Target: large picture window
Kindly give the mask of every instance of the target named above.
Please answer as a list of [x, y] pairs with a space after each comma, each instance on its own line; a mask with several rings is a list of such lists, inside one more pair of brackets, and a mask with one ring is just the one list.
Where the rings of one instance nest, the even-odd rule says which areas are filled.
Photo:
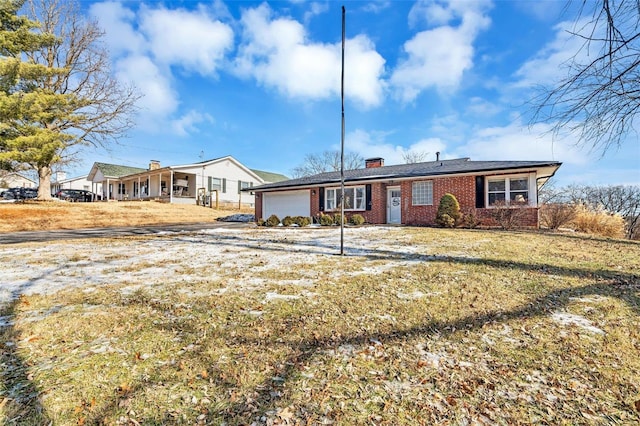
[[529, 181], [527, 176], [514, 176], [516, 177], [489, 178], [487, 190], [488, 196], [488, 206], [510, 205], [514, 206], [521, 205], [529, 205]]
[[413, 182], [412, 187], [412, 205], [433, 205], [433, 181], [420, 181], [418, 182]]
[[[344, 210], [365, 210], [365, 206], [366, 202], [365, 197], [365, 186], [359, 186], [357, 187], [349, 187], [344, 189]], [[325, 210], [336, 210], [341, 208], [340, 203], [340, 188], [327, 188], [325, 191]]]

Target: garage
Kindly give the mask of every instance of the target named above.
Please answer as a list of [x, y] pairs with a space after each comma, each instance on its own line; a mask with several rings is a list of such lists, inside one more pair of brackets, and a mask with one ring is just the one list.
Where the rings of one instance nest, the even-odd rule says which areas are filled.
[[267, 193], [263, 193], [263, 217], [266, 218], [274, 214], [281, 219], [287, 216], [310, 216], [310, 195], [309, 190], [294, 191]]

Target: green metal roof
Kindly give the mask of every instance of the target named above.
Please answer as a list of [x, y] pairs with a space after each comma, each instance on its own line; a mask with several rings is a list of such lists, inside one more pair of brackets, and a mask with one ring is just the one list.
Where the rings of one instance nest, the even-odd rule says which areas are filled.
[[265, 183], [273, 183], [288, 180], [290, 179], [287, 176], [280, 174], [269, 172], [253, 169], [250, 170], [259, 176], [259, 177], [265, 181]]
[[120, 177], [147, 171], [147, 169], [127, 166], [110, 164], [106, 163], [100, 163], [96, 162], [95, 164], [98, 170], [100, 170], [105, 177]]

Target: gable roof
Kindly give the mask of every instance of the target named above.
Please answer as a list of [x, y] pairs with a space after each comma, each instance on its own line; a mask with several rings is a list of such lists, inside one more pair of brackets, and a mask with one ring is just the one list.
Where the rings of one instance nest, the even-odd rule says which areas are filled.
[[270, 183], [280, 182], [282, 181], [289, 180], [289, 177], [286, 176], [281, 174], [264, 171], [259, 170], [255, 169], [251, 169], [254, 173], [258, 175], [264, 181]]
[[128, 175], [147, 171], [147, 169], [143, 168], [134, 167], [104, 163], [96, 162], [88, 176], [88, 179], [92, 179], [97, 171], [100, 170], [105, 177], [112, 177], [117, 178]]
[[[397, 165], [349, 170], [344, 171], [344, 181], [349, 183], [396, 179], [431, 177], [442, 175], [477, 173], [486, 174], [490, 172], [505, 172], [526, 169], [546, 170], [540, 178], [550, 178], [562, 163], [551, 161], [471, 161], [467, 158]], [[273, 189], [280, 189], [339, 183], [341, 180], [340, 171], [332, 171], [299, 178], [262, 185], [251, 188], [251, 191]]]

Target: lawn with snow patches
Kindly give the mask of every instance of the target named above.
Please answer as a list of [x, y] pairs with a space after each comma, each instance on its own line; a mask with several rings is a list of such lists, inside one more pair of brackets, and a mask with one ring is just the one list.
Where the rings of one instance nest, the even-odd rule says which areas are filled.
[[640, 245], [627, 242], [530, 233], [395, 227], [345, 228], [345, 256], [339, 256], [340, 232], [338, 228], [217, 229], [139, 237], [0, 246], [0, 366], [0, 424], [258, 424], [515, 424], [519, 423], [576, 424], [637, 423], [640, 419], [640, 318]]

